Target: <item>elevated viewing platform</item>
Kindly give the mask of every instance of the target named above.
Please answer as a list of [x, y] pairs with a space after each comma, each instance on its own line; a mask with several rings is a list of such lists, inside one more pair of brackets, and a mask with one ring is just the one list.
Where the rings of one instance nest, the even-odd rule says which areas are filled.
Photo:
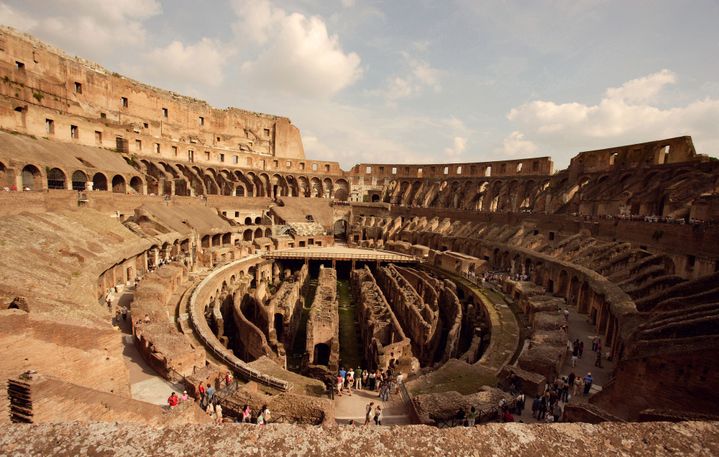
[[366, 261], [406, 263], [418, 263], [422, 261], [414, 256], [381, 250], [356, 248], [351, 248], [343, 246], [333, 246], [329, 247], [317, 247], [295, 248], [274, 251], [263, 254], [263, 257], [267, 259], [296, 259], [317, 260]]

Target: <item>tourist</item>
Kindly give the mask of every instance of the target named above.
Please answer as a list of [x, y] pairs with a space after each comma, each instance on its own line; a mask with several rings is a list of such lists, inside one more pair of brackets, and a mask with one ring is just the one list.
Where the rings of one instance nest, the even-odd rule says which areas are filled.
[[395, 365], [396, 361], [395, 357], [393, 352], [391, 352], [388, 368], [393, 369]]
[[246, 403], [243, 407], [241, 414], [242, 423], [251, 423], [251, 409], [249, 405], [247, 404]]
[[539, 409], [540, 407], [541, 399], [538, 395], [537, 397], [535, 397], [532, 403], [532, 417], [534, 418], [538, 418]]
[[233, 381], [234, 380], [232, 375], [231, 372], [227, 371], [225, 377], [225, 381], [226, 387], [228, 387], [232, 385]]
[[601, 350], [598, 350], [596, 353], [595, 363], [594, 366], [596, 367], [603, 368], [602, 363], [602, 354]]
[[215, 390], [215, 388], [209, 383], [207, 383], [206, 391], [207, 401], [208, 403], [212, 403], [214, 398]]
[[466, 416], [467, 418], [467, 426], [471, 427], [475, 425], [477, 417], [478, 417], [478, 413], [475, 407], [476, 406], [471, 406], [469, 411]]
[[575, 384], [576, 376], [574, 372], [573, 371], [568, 375], [567, 380], [567, 392], [566, 399], [563, 401], [568, 402], [569, 400], [569, 389], [572, 388], [573, 390], [572, 395], [576, 394], [575, 389], [576, 391]]
[[202, 382], [200, 382], [197, 391], [199, 395], [200, 399], [200, 404], [203, 409], [206, 405], [206, 391], [204, 386]]
[[583, 380], [584, 382], [584, 386], [583, 393], [586, 397], [588, 395], [591, 389], [593, 381], [593, 378], [590, 371], [586, 375]]
[[375, 389], [376, 378], [376, 374], [374, 371], [368, 375], [368, 388], [370, 391], [374, 391]]
[[172, 392], [167, 401], [171, 409], [178, 405], [179, 401], [179, 398], [175, 392]]
[[578, 358], [578, 355], [574, 353], [573, 353], [571, 357], [571, 367], [574, 368], [576, 367], [576, 363]]
[[339, 375], [342, 379], [344, 384], [346, 377], [346, 375], [347, 373], [343, 366], [339, 371]]
[[552, 412], [553, 418], [554, 418], [554, 422], [559, 422], [562, 414], [562, 409], [558, 401], [554, 405]]
[[371, 402], [366, 405], [366, 409], [365, 420], [364, 425], [369, 425], [371, 421], [372, 421], [374, 416], [373, 411], [374, 402]]
[[592, 351], [596, 352], [597, 348], [598, 338], [599, 340], [598, 336], [594, 336], [592, 340]]
[[560, 391], [560, 400], [564, 402], [567, 402], [569, 397], [569, 388], [571, 384], [569, 383], [568, 378], [564, 377], [562, 379], [562, 383]]
[[378, 425], [382, 425], [381, 420], [382, 422], [382, 410], [381, 405], [377, 405], [375, 409], [374, 418], [375, 424]]
[[583, 341], [579, 341], [578, 354], [578, 356], [581, 360], [583, 353], [584, 347], [584, 343]]
[[184, 390], [182, 395], [181, 397], [181, 401], [184, 402], [189, 400], [189, 398], [188, 394], [186, 390]]
[[345, 385], [347, 389], [349, 396], [353, 395], [352, 394], [352, 388], [354, 384], [354, 372], [353, 368], [350, 367], [350, 368], [346, 375], [345, 381]]
[[223, 417], [222, 408], [219, 402], [215, 406], [215, 420], [217, 424], [221, 424], [223, 421]]
[[267, 405], [263, 405], [260, 410], [258, 414], [257, 421], [257, 425], [263, 426], [267, 424], [269, 420], [270, 414]]
[[518, 416], [521, 416], [523, 411], [525, 407], [525, 404], [526, 398], [524, 393], [520, 392], [517, 396], [515, 400], [515, 411]]
[[358, 366], [356, 371], [355, 372], [355, 384], [354, 386], [356, 390], [361, 390], [362, 388], [362, 380], [363, 370]]
[[336, 383], [338, 394], [338, 396], [342, 396], [342, 392], [344, 381], [343, 377], [340, 374], [337, 375]]
[[361, 382], [363, 387], [364, 386], [366, 388], [368, 387], [369, 379], [369, 375], [370, 377], [368, 370], [363, 370], [362, 373]]
[[215, 409], [213, 404], [212, 403], [208, 403], [206, 408], [205, 411], [214, 421], [215, 418]]
[[567, 322], [569, 321], [569, 311], [568, 309], [564, 309], [563, 312], [566, 323]]
[[510, 411], [508, 411], [510, 410], [505, 408], [502, 412], [501, 414], [501, 418], [502, 422], [514, 422], [514, 418]]
[[575, 383], [573, 392], [573, 396], [575, 396], [583, 392], [584, 386], [584, 382], [582, 378], [578, 376], [575, 380]]

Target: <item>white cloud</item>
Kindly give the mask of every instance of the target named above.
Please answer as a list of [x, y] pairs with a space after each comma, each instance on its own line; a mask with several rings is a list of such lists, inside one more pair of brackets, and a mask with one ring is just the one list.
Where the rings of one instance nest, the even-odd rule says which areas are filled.
[[315, 16], [308, 17], [299, 13], [289, 13], [282, 9], [274, 6], [268, 0], [235, 0], [234, 5], [239, 19], [234, 28], [240, 40], [246, 37], [261, 47], [255, 59], [242, 63], [241, 73], [256, 87], [308, 97], [329, 97], [349, 86], [361, 77], [360, 57], [355, 52], [345, 53], [342, 48], [338, 36], [329, 34], [326, 24], [322, 18]]
[[[59, 0], [52, 3], [38, 0], [27, 0], [16, 10], [4, 2], [0, 4], [0, 18], [2, 22], [47, 40], [68, 51], [80, 54], [86, 57], [97, 58], [113, 48], [124, 46], [137, 46], [144, 43], [147, 34], [143, 21], [161, 12], [161, 8], [158, 0], [118, 0], [97, 2], [92, 0]], [[30, 14], [43, 17], [31, 20]]]
[[509, 156], [525, 156], [530, 155], [536, 152], [538, 146], [524, 138], [524, 134], [518, 131], [514, 131], [504, 139], [501, 147], [498, 152]]
[[620, 88], [609, 88], [606, 92], [606, 99], [623, 100], [627, 102], [646, 102], [653, 101], [662, 89], [667, 85], [676, 83], [677, 79], [675, 74], [667, 69], [664, 69], [656, 73], [644, 77], [631, 80], [625, 83]]
[[227, 56], [220, 43], [208, 38], [203, 38], [195, 44], [185, 45], [179, 41], [174, 41], [163, 48], [158, 48], [145, 54], [146, 67], [147, 71], [164, 83], [183, 86], [187, 84], [196, 83], [212, 86], [218, 86], [223, 80], [223, 69]]
[[719, 99], [707, 98], [690, 102], [684, 106], [670, 107], [657, 106], [663, 88], [678, 81], [676, 75], [667, 69], [647, 76], [629, 81], [617, 88], [608, 88], [599, 103], [592, 105], [577, 102], [561, 103], [550, 101], [533, 101], [512, 109], [506, 117], [518, 127], [504, 141], [501, 151], [508, 155], [533, 153], [540, 148], [552, 153], [557, 162], [564, 163], [578, 151], [646, 141], [683, 135], [692, 135], [700, 153], [715, 153], [719, 148], [719, 131], [715, 128], [719, 121]]
[[440, 81], [441, 72], [424, 60], [414, 57], [407, 53], [402, 54], [405, 67], [405, 73], [403, 76], [395, 75], [389, 78], [385, 83], [385, 87], [380, 91], [373, 92], [381, 95], [389, 106], [395, 106], [399, 100], [416, 96], [423, 93], [427, 88], [439, 93], [442, 89]]
[[459, 157], [466, 148], [467, 139], [462, 137], [457, 136], [453, 137], [452, 146], [444, 149], [444, 154], [449, 158], [455, 158]]

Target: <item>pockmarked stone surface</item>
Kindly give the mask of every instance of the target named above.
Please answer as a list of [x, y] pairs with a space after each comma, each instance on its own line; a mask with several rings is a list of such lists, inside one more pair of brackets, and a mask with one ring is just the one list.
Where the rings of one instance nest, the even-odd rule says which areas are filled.
[[70, 424], [14, 425], [0, 430], [0, 454], [19, 456], [82, 456], [86, 455], [119, 456], [180, 456], [203, 455], [246, 456], [322, 456], [371, 455], [394, 456], [529, 456], [536, 457], [566, 455], [589, 456], [719, 456], [719, 422], [685, 422], [680, 423], [607, 423], [599, 425], [577, 424], [492, 424], [470, 428], [439, 429], [426, 426], [365, 427], [355, 426], [315, 427], [277, 424], [260, 427], [252, 425], [229, 425], [217, 426], [197, 425], [157, 428], [126, 424]]

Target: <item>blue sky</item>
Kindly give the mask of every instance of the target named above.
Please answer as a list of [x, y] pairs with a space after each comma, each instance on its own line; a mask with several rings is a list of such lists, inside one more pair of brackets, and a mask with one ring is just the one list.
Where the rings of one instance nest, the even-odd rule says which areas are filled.
[[627, 0], [447, 1], [277, 0], [176, 1], [142, 0], [93, 1], [89, 0], [0, 1], [0, 23], [26, 31], [67, 51], [144, 82], [204, 99], [217, 107], [231, 106], [287, 116], [301, 129], [307, 157], [339, 161], [345, 170], [359, 162], [464, 162], [550, 155], [560, 170], [579, 151], [691, 134], [700, 153], [716, 156], [719, 149], [719, 3], [715, 0]]

